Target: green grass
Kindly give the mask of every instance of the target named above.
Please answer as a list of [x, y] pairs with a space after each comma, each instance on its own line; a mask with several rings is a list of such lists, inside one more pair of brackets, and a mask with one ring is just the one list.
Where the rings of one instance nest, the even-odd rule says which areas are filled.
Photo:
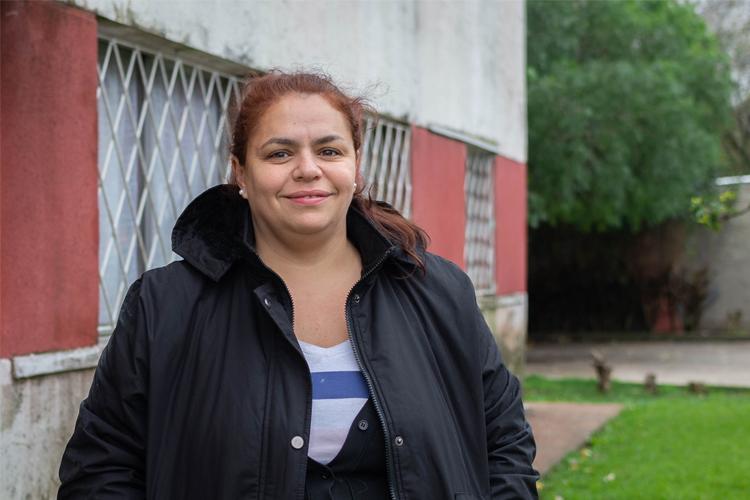
[[[652, 395], [645, 392], [642, 385], [638, 384], [613, 381], [611, 391], [606, 394], [599, 393], [595, 380], [577, 379], [549, 379], [533, 375], [525, 378], [523, 382], [524, 400], [533, 401], [601, 402], [636, 403], [641, 403], [663, 399], [700, 398], [700, 396], [689, 393], [686, 387], [667, 385], [658, 385], [658, 394]], [[710, 396], [721, 395], [733, 395], [750, 397], [750, 389], [710, 387], [706, 388]]]
[[570, 454], [543, 478], [542, 498], [551, 500], [559, 497], [566, 499], [750, 499], [750, 390], [708, 388], [708, 395], [690, 394], [684, 387], [660, 386], [659, 395], [647, 395], [639, 384], [614, 383], [611, 394], [602, 395], [597, 392], [594, 381], [576, 380], [553, 381], [539, 377], [528, 377], [524, 383], [525, 400], [533, 401], [622, 402], [625, 406], [623, 412], [592, 437], [587, 446]]

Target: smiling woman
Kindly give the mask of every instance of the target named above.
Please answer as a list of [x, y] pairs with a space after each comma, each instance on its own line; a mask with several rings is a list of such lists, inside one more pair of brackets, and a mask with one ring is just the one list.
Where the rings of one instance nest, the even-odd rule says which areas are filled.
[[172, 498], [437, 499], [534, 498], [537, 475], [531, 466], [536, 446], [523, 412], [518, 381], [505, 367], [477, 304], [472, 283], [457, 266], [426, 251], [426, 234], [391, 207], [366, 197], [360, 167], [364, 102], [347, 96], [324, 75], [274, 73], [247, 81], [233, 130], [231, 183], [209, 189], [193, 201], [178, 220], [173, 232], [173, 248], [184, 260], [148, 272], [133, 284], [123, 304], [118, 324], [103, 355], [62, 461], [60, 498]]
[[250, 203], [257, 243], [274, 247], [282, 252], [296, 241], [309, 248], [311, 235], [322, 242], [346, 241], [345, 216], [354, 194], [358, 157], [354, 148], [353, 140], [344, 116], [321, 95], [291, 93], [280, 98], [266, 110], [246, 145], [245, 164], [241, 164], [236, 156], [232, 155], [232, 168], [243, 195]]

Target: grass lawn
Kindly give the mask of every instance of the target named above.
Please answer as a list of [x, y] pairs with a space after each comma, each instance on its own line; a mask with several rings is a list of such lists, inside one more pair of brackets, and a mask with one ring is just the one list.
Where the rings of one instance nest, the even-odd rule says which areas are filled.
[[593, 436], [586, 447], [570, 454], [543, 478], [540, 494], [543, 499], [722, 499], [750, 499], [750, 391], [710, 388], [707, 395], [690, 394], [684, 387], [660, 386], [658, 395], [647, 395], [639, 384], [614, 383], [611, 394], [602, 395], [597, 392], [594, 380], [552, 380], [531, 376], [524, 380], [524, 399], [530, 401], [622, 402], [626, 405], [621, 414]]

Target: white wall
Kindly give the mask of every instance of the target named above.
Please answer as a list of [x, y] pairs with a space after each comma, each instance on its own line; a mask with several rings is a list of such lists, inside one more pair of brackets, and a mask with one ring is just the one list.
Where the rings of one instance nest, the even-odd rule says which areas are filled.
[[[750, 214], [744, 214], [725, 223], [719, 233], [704, 228], [692, 235], [688, 248], [687, 261], [689, 268], [696, 269], [707, 267], [709, 274], [709, 299], [702, 317], [700, 327], [709, 330], [718, 330], [729, 334], [750, 333]], [[737, 208], [747, 207], [750, 203], [750, 184], [740, 185], [738, 192]]]
[[114, 21], [142, 29], [175, 42], [261, 70], [273, 68], [319, 68], [333, 75], [336, 80], [357, 90], [363, 90], [374, 84], [381, 84], [370, 93], [380, 112], [424, 126], [437, 125], [495, 143], [500, 154], [521, 162], [526, 162], [525, 17], [525, 0], [412, 1], [408, 0], [304, 0], [290, 1], [230, 0], [176, 1], [154, 0], [66, 0], [71, 3]]
[[94, 370], [74, 371], [47, 376], [19, 379], [12, 379], [10, 360], [0, 359], [0, 451], [0, 498], [7, 500], [50, 499], [55, 497], [59, 486], [58, 471], [64, 449], [73, 432], [81, 400], [87, 396]]

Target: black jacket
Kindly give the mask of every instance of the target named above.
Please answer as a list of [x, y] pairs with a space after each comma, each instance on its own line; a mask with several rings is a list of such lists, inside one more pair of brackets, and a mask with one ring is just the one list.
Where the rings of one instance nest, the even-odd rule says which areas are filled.
[[[311, 405], [310, 374], [293, 332], [291, 298], [282, 280], [259, 260], [253, 249], [253, 232], [247, 203], [228, 185], [211, 188], [189, 204], [173, 230], [173, 250], [185, 259], [145, 273], [127, 292], [115, 331], [100, 359], [88, 397], [82, 402], [75, 430], [61, 461], [59, 498], [251, 499], [302, 499], [304, 494]], [[345, 310], [351, 339], [385, 432], [388, 479], [392, 497], [403, 499], [535, 498], [537, 473], [530, 467], [536, 448], [523, 411], [519, 383], [505, 368], [492, 336], [478, 308], [471, 282], [455, 264], [425, 252], [426, 273], [419, 273], [411, 259], [382, 235], [357, 211], [351, 208], [347, 217], [348, 236], [361, 252], [364, 274], [349, 294]]]

